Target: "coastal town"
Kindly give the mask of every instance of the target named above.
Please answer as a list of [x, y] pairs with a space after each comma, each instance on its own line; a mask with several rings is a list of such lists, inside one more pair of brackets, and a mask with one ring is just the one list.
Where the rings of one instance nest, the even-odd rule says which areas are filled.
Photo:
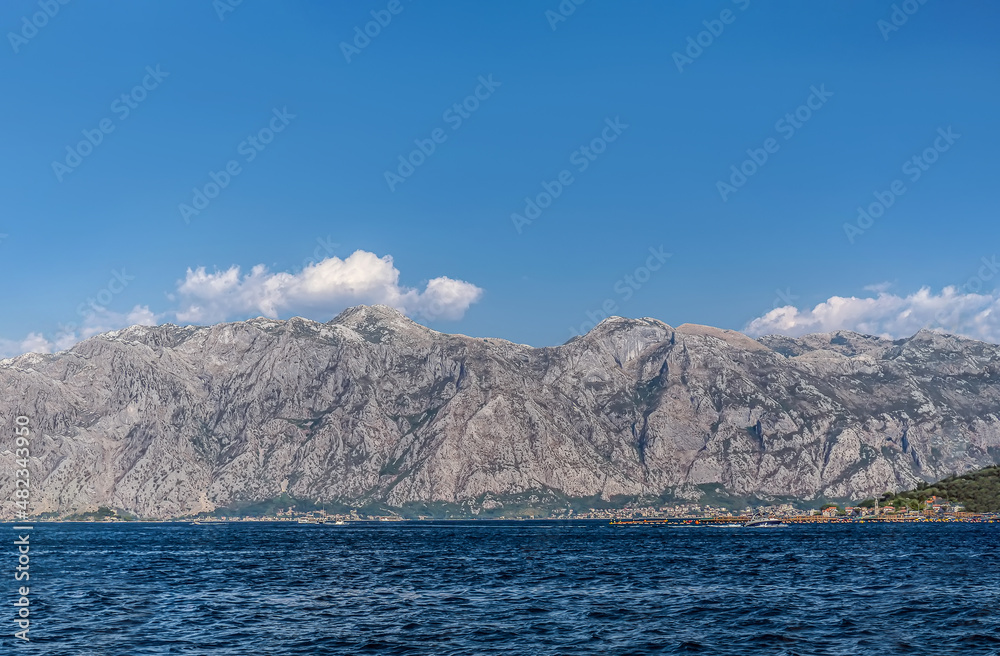
[[573, 514], [572, 518], [585, 519], [655, 519], [709, 517], [726, 518], [759, 515], [781, 518], [796, 518], [819, 517], [831, 519], [837, 518], [937, 516], [965, 514], [963, 505], [951, 503], [933, 495], [918, 511], [910, 507], [874, 504], [867, 506], [827, 504], [819, 508], [803, 509], [788, 503], [754, 507], [748, 506], [739, 510], [718, 506], [693, 503], [669, 506], [628, 507], [620, 509], [590, 509], [586, 512]]
[[139, 518], [104, 506], [93, 512], [65, 517], [38, 517], [39, 521], [119, 522], [124, 521], [170, 521], [197, 524], [216, 524], [246, 522], [284, 522], [300, 524], [345, 524], [351, 522], [383, 522], [457, 520], [604, 520], [614, 524], [739, 524], [763, 517], [790, 523], [839, 523], [936, 521], [1000, 523], [1000, 513], [968, 513], [963, 506], [932, 495], [919, 508], [913, 508], [913, 504], [896, 506], [889, 504], [844, 505], [826, 504], [818, 508], [802, 509], [787, 503], [734, 509], [715, 505], [691, 503], [659, 506], [630, 506], [606, 509], [590, 508], [583, 511], [560, 509], [554, 511], [526, 510], [506, 515], [488, 516], [455, 516], [405, 515], [383, 511], [365, 512], [355, 509], [338, 513], [329, 513], [324, 510], [299, 511], [293, 506], [262, 515], [211, 515], [207, 514], [178, 518]]
[[1000, 523], [1000, 513], [979, 513], [969, 512], [960, 504], [955, 504], [936, 496], [931, 496], [921, 504], [899, 505], [879, 505], [876, 500], [870, 505], [859, 506], [827, 504], [818, 509], [800, 510], [789, 504], [753, 508], [748, 507], [738, 512], [722, 508], [704, 507], [693, 504], [681, 507], [643, 508], [631, 514], [621, 513], [608, 517], [613, 524], [635, 524], [668, 523], [698, 524], [727, 523], [745, 524], [762, 517], [780, 520], [784, 523], [855, 523], [878, 522], [935, 522]]

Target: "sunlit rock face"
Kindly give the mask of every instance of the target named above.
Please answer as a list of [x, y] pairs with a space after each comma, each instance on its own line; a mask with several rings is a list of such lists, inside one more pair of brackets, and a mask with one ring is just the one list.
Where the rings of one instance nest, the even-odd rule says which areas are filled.
[[[0, 360], [0, 424], [13, 428], [16, 414], [29, 415], [36, 431], [31, 444], [32, 510], [66, 512], [108, 505], [146, 516], [175, 516], [287, 493], [296, 498], [357, 503], [455, 502], [548, 489], [569, 496], [657, 495], [673, 490], [688, 494], [702, 484], [715, 484], [734, 495], [858, 498], [1000, 461], [1000, 347], [925, 331], [896, 342], [849, 332], [753, 340], [737, 332], [686, 324], [675, 329], [654, 319], [607, 319], [588, 334], [555, 348], [533, 348], [504, 341], [437, 333], [386, 307], [353, 307], [328, 323], [261, 319], [203, 327], [135, 327], [89, 339], [64, 353]], [[1, 466], [14, 471], [13, 438], [0, 445]], [[12, 498], [14, 476], [0, 477], [0, 495]]]

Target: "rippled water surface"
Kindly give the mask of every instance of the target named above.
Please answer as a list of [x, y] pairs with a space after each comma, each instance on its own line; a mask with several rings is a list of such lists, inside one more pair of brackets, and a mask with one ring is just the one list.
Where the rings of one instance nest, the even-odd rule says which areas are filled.
[[[32, 536], [33, 639], [31, 645], [13, 645], [14, 622], [6, 619], [0, 652], [21, 654], [130, 656], [148, 654], [246, 655], [327, 654], [896, 654], [1000, 655], [1000, 525], [889, 525], [795, 526], [785, 529], [618, 527], [596, 522], [425, 522], [333, 525], [37, 524]], [[11, 609], [15, 584], [5, 574], [4, 605]], [[2, 556], [12, 572], [16, 557], [9, 546]]]

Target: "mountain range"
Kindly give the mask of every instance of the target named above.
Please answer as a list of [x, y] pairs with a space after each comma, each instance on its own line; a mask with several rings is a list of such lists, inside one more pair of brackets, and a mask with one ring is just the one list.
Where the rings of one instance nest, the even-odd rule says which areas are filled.
[[[144, 517], [175, 517], [283, 497], [358, 507], [366, 505], [456, 504], [476, 514], [525, 495], [617, 503], [628, 499], [693, 500], [709, 498], [860, 499], [1000, 462], [1000, 346], [924, 330], [908, 338], [895, 340], [843, 331], [794, 338], [774, 336], [753, 339], [738, 332], [687, 323], [675, 328], [657, 320], [613, 317], [561, 346], [536, 348], [507, 341], [438, 333], [385, 306], [358, 306], [329, 321], [255, 319], [209, 326], [136, 326], [91, 338], [66, 351], [50, 355], [28, 354], [0, 361], [0, 424], [12, 435], [16, 415], [29, 416], [34, 431], [30, 448], [32, 512], [65, 514], [109, 506]], [[16, 458], [11, 437], [0, 452], [4, 468], [13, 472]], [[0, 495], [13, 498], [13, 477], [2, 477]]]

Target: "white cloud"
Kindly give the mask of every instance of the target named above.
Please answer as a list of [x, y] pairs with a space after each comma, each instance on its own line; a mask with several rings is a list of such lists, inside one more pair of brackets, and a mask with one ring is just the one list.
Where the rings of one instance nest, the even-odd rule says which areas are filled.
[[41, 353], [51, 353], [52, 345], [41, 333], [30, 333], [18, 346], [26, 352]]
[[347, 307], [360, 304], [383, 304], [393, 307], [410, 316], [431, 320], [459, 320], [471, 305], [482, 297], [483, 290], [471, 283], [446, 277], [430, 279], [422, 291], [399, 285], [400, 273], [389, 255], [379, 257], [373, 253], [359, 250], [344, 259], [333, 257], [309, 264], [298, 273], [271, 272], [263, 265], [257, 265], [244, 275], [238, 266], [212, 273], [203, 268], [188, 269], [184, 280], [178, 281], [176, 292], [166, 297], [178, 306], [166, 312], [155, 313], [147, 306], [136, 306], [127, 313], [114, 312], [96, 304], [79, 326], [70, 325], [51, 338], [34, 331], [22, 340], [0, 339], [0, 357], [11, 357], [29, 352], [44, 354], [64, 350], [89, 337], [135, 325], [155, 325], [162, 320], [175, 320], [180, 323], [214, 323], [258, 314], [274, 318], [296, 314], [325, 321]]
[[137, 306], [127, 313], [118, 313], [102, 308], [98, 308], [93, 312], [87, 315], [78, 331], [79, 339], [85, 339], [95, 335], [116, 330], [135, 325], [156, 325], [158, 316], [150, 310], [148, 306]]
[[348, 306], [360, 304], [382, 304], [391, 306], [408, 315], [428, 319], [460, 319], [471, 304], [481, 297], [482, 289], [470, 283], [445, 277], [431, 279], [423, 291], [399, 285], [400, 271], [394, 267], [392, 256], [377, 257], [374, 253], [358, 250], [345, 259], [331, 257], [305, 267], [300, 273], [271, 272], [263, 265], [256, 265], [244, 276], [238, 266], [209, 274], [204, 267], [188, 271], [185, 279], [178, 284], [178, 296], [182, 307], [175, 313], [180, 322], [210, 323], [256, 314], [277, 318], [281, 315], [300, 314], [317, 318], [330, 317]]
[[751, 335], [782, 334], [795, 337], [810, 333], [835, 331], [841, 329], [893, 338], [908, 337], [924, 327], [985, 341], [1000, 343], [1000, 293], [984, 294], [966, 293], [956, 287], [946, 287], [937, 295], [926, 287], [906, 296], [887, 293], [882, 285], [872, 286], [878, 293], [873, 297], [832, 297], [810, 309], [801, 310], [793, 306], [779, 307], [749, 322], [743, 331]]
[[892, 288], [893, 283], [889, 282], [883, 282], [875, 284], [867, 285], [862, 288], [866, 291], [877, 293], [882, 293], [887, 292]]
[[117, 313], [100, 306], [93, 306], [93, 311], [86, 315], [80, 326], [72, 325], [63, 329], [50, 339], [40, 333], [33, 332], [21, 340], [0, 339], [0, 357], [11, 357], [26, 353], [35, 353], [46, 354], [68, 349], [80, 341], [95, 335], [135, 325], [156, 325], [158, 317], [146, 306], [136, 306], [127, 313]]

